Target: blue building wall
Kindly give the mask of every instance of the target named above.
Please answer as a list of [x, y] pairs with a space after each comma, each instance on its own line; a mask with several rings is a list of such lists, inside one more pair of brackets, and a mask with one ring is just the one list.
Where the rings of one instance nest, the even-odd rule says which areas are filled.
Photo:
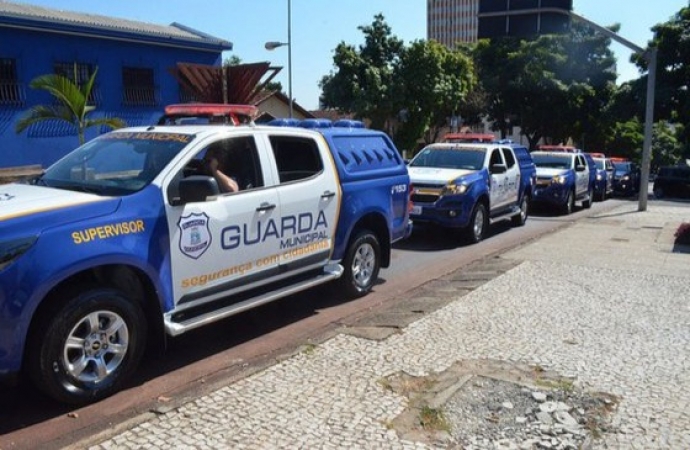
[[[167, 71], [179, 62], [219, 66], [222, 62], [222, 51], [204, 50], [125, 41], [0, 27], [0, 58], [16, 59], [17, 75], [25, 100], [21, 106], [0, 104], [0, 168], [38, 164], [47, 167], [68, 152], [78, 146], [78, 137], [74, 128], [52, 121], [34, 125], [18, 135], [15, 130], [16, 121], [33, 105], [53, 103], [53, 97], [44, 91], [31, 89], [28, 83], [37, 76], [54, 73], [54, 62], [91, 64], [97, 67], [96, 90], [100, 102], [90, 117], [117, 117], [123, 119], [128, 126], [155, 124], [165, 105], [181, 102], [177, 80]], [[123, 105], [122, 67], [132, 67], [153, 69], [157, 98], [156, 106], [134, 107]], [[109, 129], [94, 127], [86, 131], [86, 140], [91, 139]]]

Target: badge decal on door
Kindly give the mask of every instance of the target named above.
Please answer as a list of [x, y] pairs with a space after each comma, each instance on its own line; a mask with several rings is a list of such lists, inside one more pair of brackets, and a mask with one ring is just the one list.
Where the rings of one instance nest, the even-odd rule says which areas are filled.
[[178, 226], [181, 232], [180, 235], [179, 247], [182, 253], [191, 258], [196, 259], [202, 256], [209, 247], [212, 240], [209, 225], [210, 218], [205, 213], [197, 214], [192, 214], [181, 217], [178, 223]]

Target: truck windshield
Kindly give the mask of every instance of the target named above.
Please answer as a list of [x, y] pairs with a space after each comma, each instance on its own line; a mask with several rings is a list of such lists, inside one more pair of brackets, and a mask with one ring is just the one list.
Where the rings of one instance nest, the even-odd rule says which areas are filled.
[[562, 155], [536, 154], [532, 154], [533, 160], [536, 166], [540, 168], [568, 169], [572, 167], [572, 157], [567, 154]]
[[35, 179], [32, 183], [56, 188], [95, 193], [101, 195], [126, 195], [136, 192], [149, 184], [173, 158], [182, 149], [194, 139], [193, 135], [178, 133], [140, 132], [120, 132], [114, 131], [91, 141], [73, 151], [48, 168], [41, 176]]
[[485, 149], [449, 148], [443, 148], [428, 148], [422, 149], [418, 155], [410, 162], [409, 166], [414, 167], [428, 167], [457, 169], [480, 170], [483, 166], [486, 153]]

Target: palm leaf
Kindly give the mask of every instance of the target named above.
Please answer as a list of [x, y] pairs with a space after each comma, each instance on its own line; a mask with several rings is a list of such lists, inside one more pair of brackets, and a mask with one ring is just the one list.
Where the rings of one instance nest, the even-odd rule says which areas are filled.
[[30, 84], [31, 88], [44, 90], [48, 92], [60, 101], [65, 107], [69, 108], [73, 115], [77, 118], [83, 118], [84, 110], [86, 105], [87, 99], [79, 88], [69, 79], [57, 74], [49, 74], [40, 76], [32, 80]]
[[84, 128], [88, 128], [94, 126], [105, 126], [114, 129], [125, 127], [126, 123], [122, 120], [118, 118], [97, 118], [93, 119], [86, 119], [84, 123]]
[[79, 87], [72, 80], [57, 74], [50, 74], [37, 77], [30, 82], [30, 88], [44, 90], [51, 94], [60, 104], [56, 106], [36, 106], [30, 109], [24, 117], [20, 118], [15, 127], [18, 134], [36, 122], [47, 120], [59, 120], [68, 122], [77, 129], [80, 144], [84, 143], [84, 133], [87, 128], [94, 126], [106, 126], [114, 129], [124, 127], [126, 123], [118, 118], [86, 118], [89, 114], [95, 110], [95, 106], [88, 104], [93, 88], [98, 70], [97, 67], [83, 86]]
[[30, 126], [36, 123], [49, 120], [58, 120], [67, 122], [73, 125], [75, 124], [74, 116], [70, 110], [62, 106], [55, 107], [51, 106], [38, 105], [31, 108], [26, 115], [20, 118], [15, 125], [15, 129], [18, 134]]

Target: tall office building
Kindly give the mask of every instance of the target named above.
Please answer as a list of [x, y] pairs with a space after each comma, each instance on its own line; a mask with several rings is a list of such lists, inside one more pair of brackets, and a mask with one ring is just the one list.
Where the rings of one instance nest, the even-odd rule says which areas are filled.
[[433, 39], [451, 48], [458, 42], [474, 42], [477, 40], [479, 0], [427, 0], [427, 40]]

